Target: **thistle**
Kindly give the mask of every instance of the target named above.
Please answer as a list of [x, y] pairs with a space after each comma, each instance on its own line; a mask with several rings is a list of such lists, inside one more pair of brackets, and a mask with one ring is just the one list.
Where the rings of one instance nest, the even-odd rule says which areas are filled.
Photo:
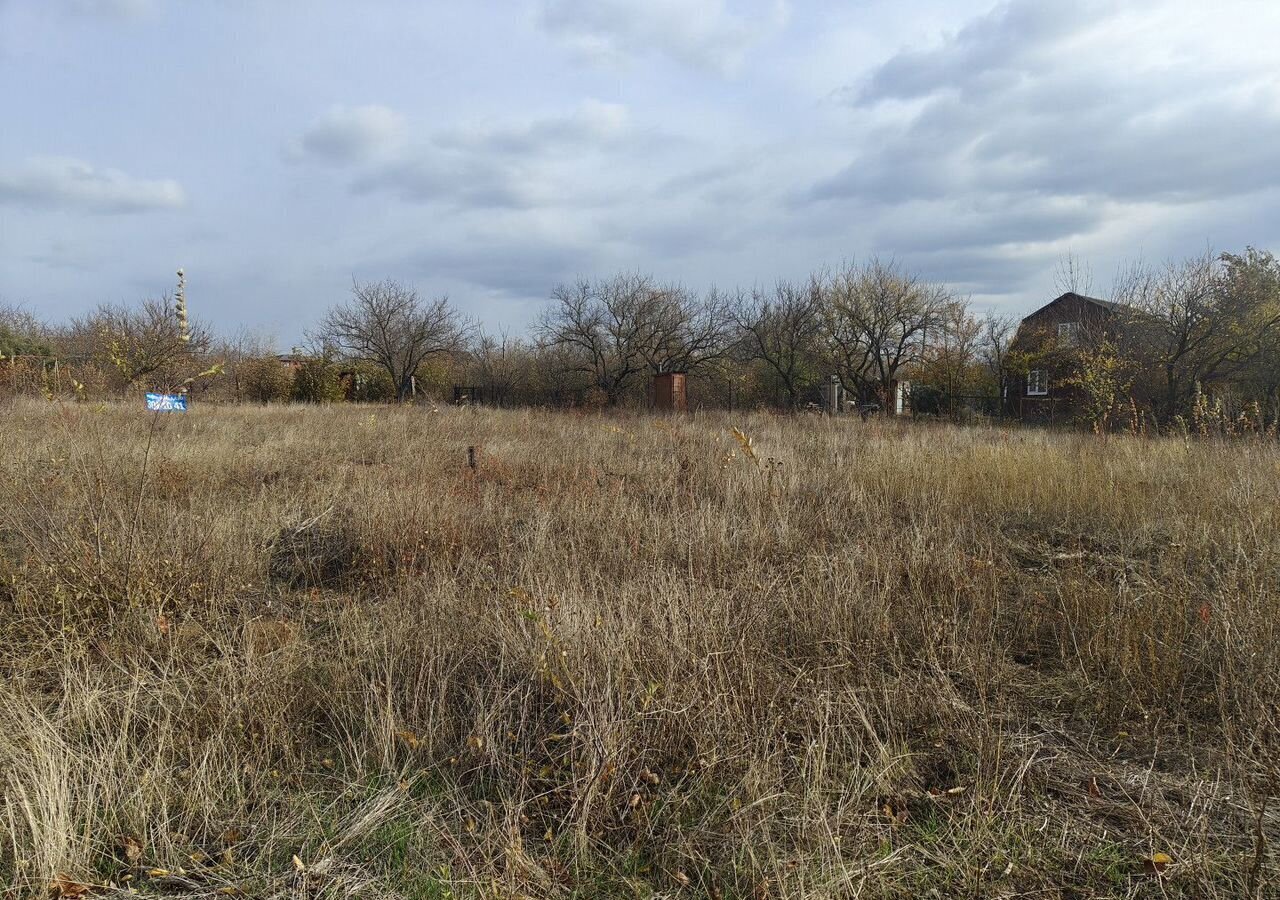
[[180, 268], [177, 272], [178, 280], [175, 303], [175, 314], [179, 330], [179, 340], [185, 343], [190, 343], [191, 337], [185, 295], [185, 277], [184, 270]]

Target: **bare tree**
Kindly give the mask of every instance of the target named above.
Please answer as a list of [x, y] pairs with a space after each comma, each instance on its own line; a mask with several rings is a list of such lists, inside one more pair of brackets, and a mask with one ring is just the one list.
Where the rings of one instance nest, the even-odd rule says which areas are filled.
[[413, 377], [422, 363], [432, 355], [460, 350], [464, 343], [468, 328], [445, 296], [424, 302], [415, 289], [388, 278], [379, 282], [353, 283], [351, 300], [330, 308], [312, 342], [332, 347], [354, 360], [367, 362], [383, 369], [389, 376], [401, 402], [411, 394]]
[[1017, 328], [1017, 321], [1014, 317], [990, 312], [980, 322], [980, 328], [978, 338], [978, 355], [992, 381], [1001, 410], [1003, 414], [1012, 373], [1010, 362], [1010, 347]]
[[581, 366], [581, 353], [576, 347], [539, 336], [529, 348], [528, 373], [528, 382], [524, 387], [528, 395], [538, 397], [558, 407], [580, 396], [584, 387], [592, 386], [594, 382]]
[[470, 352], [471, 370], [476, 381], [471, 382], [483, 386], [488, 396], [486, 402], [502, 405], [506, 403], [520, 381], [530, 354], [524, 342], [518, 339], [512, 339], [503, 331], [497, 337], [480, 330]]
[[652, 291], [644, 300], [639, 312], [643, 325], [639, 349], [652, 373], [673, 372], [696, 372], [724, 356], [728, 348], [729, 327], [731, 320], [729, 299], [713, 288], [704, 298], [679, 286], [667, 286]]
[[941, 286], [927, 283], [889, 263], [873, 260], [862, 267], [847, 266], [827, 282], [822, 293], [827, 301], [823, 334], [827, 348], [845, 388], [866, 399], [874, 397], [887, 403], [893, 384], [903, 366], [922, 361], [929, 332], [940, 333], [947, 308], [955, 302]]
[[168, 295], [159, 300], [149, 298], [136, 306], [104, 304], [84, 318], [73, 319], [69, 332], [69, 343], [78, 344], [94, 357], [118, 372], [126, 390], [145, 380], [157, 387], [174, 387], [179, 376], [178, 367], [190, 361], [192, 356], [207, 352], [212, 342], [209, 331], [198, 323], [184, 329], [183, 322], [176, 313], [174, 302]]
[[802, 391], [814, 376], [813, 366], [817, 339], [821, 328], [822, 290], [819, 279], [813, 278], [806, 285], [779, 280], [771, 292], [755, 288], [749, 295], [740, 294], [733, 308], [733, 317], [739, 333], [738, 346], [744, 358], [761, 362], [780, 380], [789, 408], [798, 405]]
[[217, 340], [213, 348], [215, 354], [223, 360], [226, 373], [229, 377], [229, 387], [235, 400], [241, 399], [244, 380], [242, 376], [255, 367], [256, 362], [275, 353], [275, 340], [270, 336], [253, 330], [241, 325], [230, 334]]
[[540, 337], [549, 345], [564, 351], [560, 356], [562, 364], [587, 376], [609, 405], [616, 405], [648, 364], [644, 348], [646, 340], [651, 338], [644, 311], [654, 287], [650, 277], [637, 274], [621, 274], [612, 278], [595, 282], [580, 279], [570, 284], [558, 284], [551, 293], [552, 304], [543, 314], [536, 326]]
[[936, 338], [928, 349], [925, 363], [931, 375], [936, 378], [935, 385], [944, 389], [950, 415], [955, 416], [958, 410], [957, 401], [969, 392], [981, 341], [982, 323], [970, 313], [968, 300], [952, 299], [941, 304]]
[[1226, 258], [1210, 252], [1157, 270], [1137, 265], [1117, 280], [1116, 297], [1122, 302], [1121, 345], [1143, 366], [1158, 374], [1160, 382], [1157, 410], [1165, 422], [1187, 409], [1197, 389], [1237, 376], [1255, 358], [1264, 341], [1280, 327], [1280, 308], [1259, 305], [1248, 290], [1233, 290], [1222, 265]]
[[1086, 296], [1090, 295], [1093, 288], [1093, 279], [1091, 266], [1073, 253], [1066, 253], [1059, 260], [1055, 268], [1054, 276], [1055, 288], [1061, 293], [1071, 292]]
[[611, 406], [617, 404], [645, 372], [695, 371], [724, 356], [728, 343], [729, 304], [727, 298], [713, 290], [704, 298], [678, 285], [660, 285], [648, 275], [625, 273], [593, 282], [582, 279], [555, 287], [551, 304], [537, 324], [538, 336], [548, 345], [564, 351], [560, 358], [573, 370], [585, 375]]

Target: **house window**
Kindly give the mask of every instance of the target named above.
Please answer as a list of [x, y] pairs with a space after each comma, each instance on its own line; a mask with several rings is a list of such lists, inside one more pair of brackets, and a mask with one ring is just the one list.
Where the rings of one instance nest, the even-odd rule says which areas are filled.
[[1057, 334], [1059, 343], [1068, 346], [1073, 346], [1077, 343], [1079, 334], [1079, 322], [1064, 322], [1057, 325]]
[[1027, 394], [1030, 396], [1043, 396], [1048, 394], [1048, 383], [1047, 372], [1044, 370], [1032, 370], [1028, 373], [1027, 386]]

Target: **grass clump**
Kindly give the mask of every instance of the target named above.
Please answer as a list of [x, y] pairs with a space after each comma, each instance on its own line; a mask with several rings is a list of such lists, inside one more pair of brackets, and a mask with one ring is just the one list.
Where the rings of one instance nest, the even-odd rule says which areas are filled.
[[298, 524], [281, 528], [268, 542], [268, 574], [271, 580], [292, 588], [317, 588], [337, 585], [351, 578], [359, 568], [360, 548], [358, 538], [349, 527], [338, 521], [333, 521], [333, 510], [329, 509]]

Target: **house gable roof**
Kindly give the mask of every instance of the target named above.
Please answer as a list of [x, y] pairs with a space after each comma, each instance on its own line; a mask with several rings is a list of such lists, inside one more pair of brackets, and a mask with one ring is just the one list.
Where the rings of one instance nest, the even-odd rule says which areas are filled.
[[1049, 309], [1064, 302], [1077, 301], [1095, 306], [1109, 313], [1121, 308], [1121, 304], [1083, 295], [1073, 291], [1068, 291], [1048, 303], [1025, 316], [1022, 321], [1025, 322], [1034, 318]]

